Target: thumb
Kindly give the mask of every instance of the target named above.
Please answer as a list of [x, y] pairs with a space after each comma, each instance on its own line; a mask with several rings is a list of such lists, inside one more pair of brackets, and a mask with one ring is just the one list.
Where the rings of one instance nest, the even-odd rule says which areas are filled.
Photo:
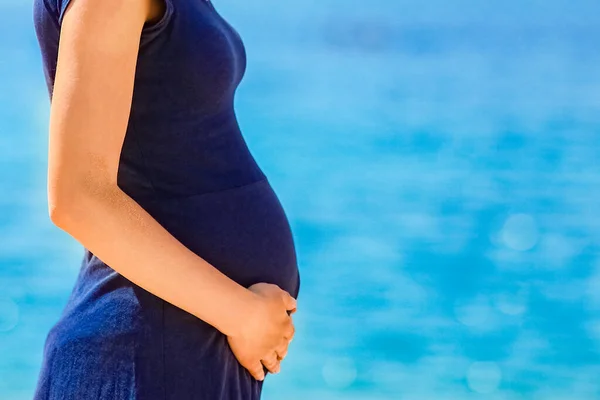
[[292, 297], [289, 293], [284, 291], [284, 302], [286, 309], [292, 311], [292, 313], [296, 311], [297, 303], [296, 299]]

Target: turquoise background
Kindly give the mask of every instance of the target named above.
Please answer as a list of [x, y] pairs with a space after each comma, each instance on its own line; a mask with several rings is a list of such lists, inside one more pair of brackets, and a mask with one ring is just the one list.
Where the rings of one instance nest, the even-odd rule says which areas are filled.
[[[267, 377], [265, 400], [501, 399], [566, 400], [600, 399], [600, 67], [600, 2], [589, 0], [490, 0], [252, 1], [212, 0], [222, 15], [239, 31], [247, 47], [248, 67], [235, 99], [240, 125], [257, 161], [269, 177], [288, 214], [296, 239], [302, 279], [295, 339], [279, 375]], [[58, 317], [75, 280], [83, 252], [81, 245], [50, 222], [47, 211], [46, 184], [48, 101], [39, 52], [33, 29], [30, 1], [0, 0], [0, 400], [19, 400], [32, 398], [46, 333]]]

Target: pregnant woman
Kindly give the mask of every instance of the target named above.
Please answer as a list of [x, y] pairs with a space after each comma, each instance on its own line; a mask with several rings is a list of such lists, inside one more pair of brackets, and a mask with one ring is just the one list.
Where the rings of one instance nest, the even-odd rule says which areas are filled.
[[234, 111], [234, 94], [247, 66], [244, 45], [236, 30], [221, 17], [209, 0], [34, 0], [33, 17], [50, 98], [48, 188], [50, 219], [82, 244], [84, 252], [80, 271], [64, 310], [47, 335], [34, 400], [138, 399], [143, 400], [259, 400], [265, 374], [278, 372], [294, 333], [292, 318], [300, 283], [293, 238], [288, 219], [267, 178], [254, 159], [241, 134]]

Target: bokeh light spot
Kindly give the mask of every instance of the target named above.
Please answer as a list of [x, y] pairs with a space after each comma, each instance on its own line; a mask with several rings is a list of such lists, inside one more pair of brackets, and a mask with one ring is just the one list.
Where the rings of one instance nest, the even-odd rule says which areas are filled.
[[516, 316], [524, 314], [527, 310], [527, 304], [526, 293], [523, 291], [515, 293], [504, 293], [496, 295], [494, 302], [497, 309], [504, 314], [512, 316]]
[[456, 303], [454, 309], [456, 319], [461, 323], [469, 327], [482, 327], [489, 321], [491, 312], [492, 311], [488, 301], [485, 298], [479, 297], [470, 302], [465, 303], [459, 302]]
[[493, 362], [474, 362], [469, 368], [467, 372], [467, 382], [470, 389], [475, 392], [484, 394], [494, 392], [499, 386], [501, 379], [501, 371], [497, 364]]
[[353, 360], [344, 356], [343, 358], [336, 358], [327, 360], [327, 361], [323, 367], [322, 373], [325, 381], [330, 387], [338, 389], [346, 388], [352, 384], [356, 378], [357, 373], [355, 364]]
[[514, 250], [523, 251], [529, 250], [535, 246], [538, 240], [539, 234], [537, 226], [534, 220], [530, 215], [524, 214], [514, 214], [507, 219], [502, 229], [501, 235], [502, 241], [507, 247]]

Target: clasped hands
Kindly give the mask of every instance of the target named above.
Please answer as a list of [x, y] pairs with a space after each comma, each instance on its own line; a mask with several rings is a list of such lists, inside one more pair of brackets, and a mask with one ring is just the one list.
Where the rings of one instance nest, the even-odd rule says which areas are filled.
[[272, 373], [277, 373], [280, 369], [280, 364], [287, 354], [288, 347], [294, 335], [295, 331], [291, 316], [296, 310], [296, 300], [287, 292], [283, 290], [276, 285], [267, 283], [258, 283], [247, 288], [256, 295], [256, 306], [252, 308], [252, 314], [236, 336], [227, 336], [230, 348], [241, 365], [246, 368], [255, 379], [263, 380], [265, 376], [263, 365]]

